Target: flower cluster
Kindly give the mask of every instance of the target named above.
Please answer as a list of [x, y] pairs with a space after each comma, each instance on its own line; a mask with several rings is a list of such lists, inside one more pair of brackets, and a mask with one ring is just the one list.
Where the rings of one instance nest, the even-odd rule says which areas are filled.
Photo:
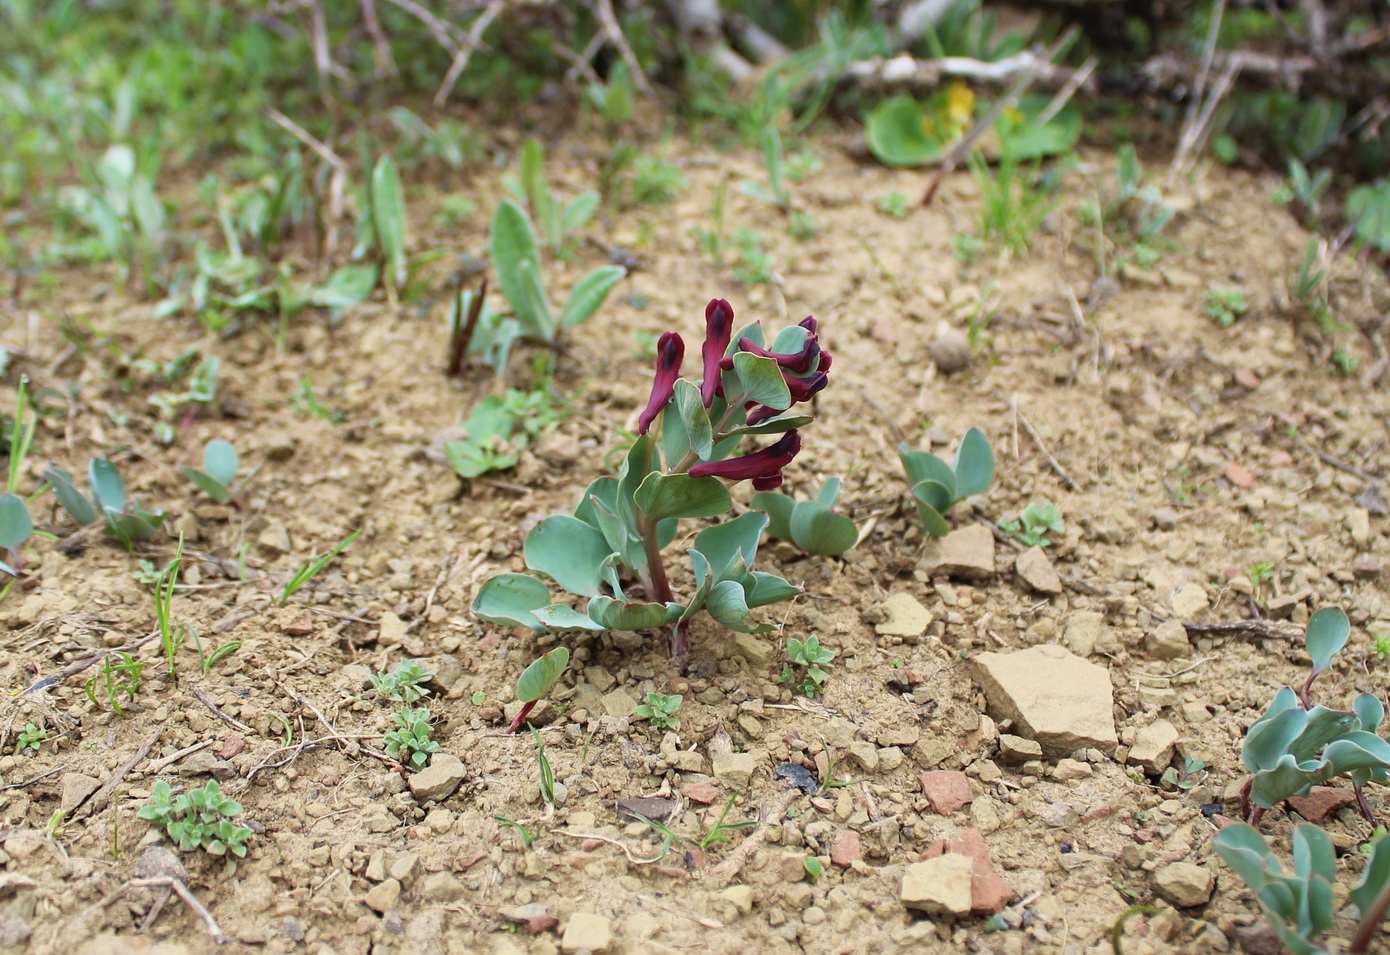
[[[727, 300], [714, 299], [706, 307], [706, 335], [702, 348], [703, 378], [699, 390], [705, 409], [711, 409], [717, 399], [726, 399], [725, 377], [735, 370], [735, 354], [745, 353], [773, 361], [782, 373], [792, 405], [807, 402], [827, 386], [831, 355], [820, 347], [815, 317], [808, 317], [797, 325], [804, 332], [795, 351], [781, 352], [764, 347], [747, 334], [740, 335], [732, 348], [734, 311]], [[762, 450], [723, 461], [702, 461], [689, 468], [689, 475], [696, 478], [711, 476], [733, 481], [751, 480], [756, 490], [769, 490], [782, 484], [782, 469], [796, 456], [801, 444], [797, 430], [787, 430], [778, 441]], [[685, 345], [679, 334], [666, 331], [657, 343], [656, 371], [648, 403], [638, 418], [638, 434], [645, 434], [673, 398], [684, 357]], [[751, 427], [788, 412], [750, 399], [741, 407], [744, 417], [743, 425]]]

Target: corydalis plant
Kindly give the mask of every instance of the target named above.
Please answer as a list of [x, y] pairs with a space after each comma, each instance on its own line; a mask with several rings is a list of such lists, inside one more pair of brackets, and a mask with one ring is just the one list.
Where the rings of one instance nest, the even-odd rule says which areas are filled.
[[[684, 666], [689, 652], [688, 622], [702, 609], [727, 628], [750, 633], [772, 629], [754, 618], [751, 611], [792, 597], [800, 590], [778, 576], [751, 570], [768, 515], [755, 510], [698, 532], [687, 554], [694, 580], [694, 591], [677, 600], [661, 550], [675, 539], [679, 519], [720, 516], [733, 507], [725, 482], [751, 481], [758, 491], [780, 486], [783, 470], [801, 448], [800, 430], [814, 419], [793, 407], [809, 401], [827, 385], [830, 355], [821, 350], [813, 317], [781, 331], [769, 345], [756, 321], [734, 333], [734, 311], [726, 300], [712, 300], [706, 308], [706, 336], [701, 349], [702, 378], [697, 382], [681, 375], [686, 349], [678, 333], [667, 332], [658, 340], [655, 375], [650, 397], [638, 420], [638, 438], [629, 449], [616, 478], [604, 476], [591, 483], [573, 514], [546, 518], [527, 535], [523, 553], [529, 569], [554, 581], [569, 594], [588, 599], [583, 611], [553, 601], [548, 586], [534, 576], [507, 573], [488, 580], [479, 591], [472, 607], [477, 618], [499, 625], [528, 627], [536, 631], [664, 628], [669, 634], [673, 656]], [[763, 448], [736, 455], [745, 436], [781, 436]], [[627, 593], [635, 579], [641, 595]]]

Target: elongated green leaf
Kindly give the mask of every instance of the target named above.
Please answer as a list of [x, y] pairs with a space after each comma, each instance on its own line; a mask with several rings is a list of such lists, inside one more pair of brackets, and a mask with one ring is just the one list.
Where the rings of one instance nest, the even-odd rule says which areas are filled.
[[789, 541], [793, 539], [790, 524], [791, 518], [795, 505], [793, 499], [786, 495], [776, 491], [756, 492], [749, 501], [750, 508], [763, 511], [768, 515], [768, 532], [772, 538]]
[[221, 482], [204, 473], [190, 467], [185, 467], [183, 470], [186, 476], [200, 489], [217, 501], [224, 501], [232, 495], [230, 489]]
[[743, 400], [767, 406], [778, 411], [787, 409], [791, 403], [790, 392], [780, 368], [774, 360], [744, 352], [736, 352], [733, 357], [734, 370], [737, 374]]
[[382, 156], [373, 169], [371, 187], [373, 221], [384, 262], [384, 275], [389, 285], [398, 292], [405, 286], [407, 277], [406, 256], [406, 213], [404, 195], [396, 164], [390, 156]]
[[535, 277], [528, 277], [527, 269], [540, 276], [539, 256], [535, 231], [527, 214], [516, 202], [508, 199], [500, 202], [494, 213], [489, 234], [489, 255], [498, 280], [498, 287], [518, 318], [531, 334], [543, 337], [548, 325], [545, 314], [537, 314], [532, 286]]
[[[693, 450], [701, 461], [708, 461], [712, 451], [712, 425], [698, 388], [686, 378], [678, 378], [675, 384], [674, 403], [680, 425], [683, 429], [687, 447]], [[663, 419], [663, 429], [674, 427], [675, 422]]]
[[349, 265], [336, 270], [323, 285], [314, 288], [309, 295], [309, 303], [322, 308], [345, 309], [359, 304], [367, 299], [377, 283], [378, 271], [376, 265]]
[[977, 429], [972, 428], [965, 433], [956, 452], [954, 467], [956, 496], [963, 498], [985, 493], [993, 483], [995, 474], [995, 463], [992, 449], [986, 436]]
[[1330, 838], [1321, 828], [1311, 825], [1300, 825], [1295, 827], [1292, 838], [1292, 856], [1294, 873], [1300, 878], [1307, 879], [1314, 875], [1320, 876], [1328, 882], [1335, 880], [1336, 870], [1336, 858], [1333, 844]]
[[605, 504], [596, 498], [591, 499], [592, 513], [604, 538], [611, 550], [620, 554], [622, 562], [632, 569], [640, 572], [646, 570], [648, 562], [640, 541], [633, 530]]
[[1306, 630], [1307, 649], [1312, 659], [1315, 672], [1321, 672], [1330, 668], [1332, 657], [1346, 645], [1350, 636], [1350, 623], [1345, 613], [1337, 608], [1324, 608], [1314, 613], [1309, 620]]
[[710, 569], [708, 560], [696, 550], [691, 549], [688, 553], [697, 587], [695, 593], [678, 619], [682, 623], [691, 618], [703, 608], [709, 592], [715, 581]]
[[648, 474], [662, 466], [650, 435], [642, 435], [631, 446], [619, 470], [616, 500], [618, 515], [635, 535], [638, 517], [634, 496], [636, 491]]
[[544, 519], [529, 532], [524, 543], [524, 556], [528, 567], [549, 576], [568, 592], [591, 597], [600, 593], [602, 564], [614, 549], [602, 533], [584, 521], [570, 515], [555, 515]]
[[787, 431], [804, 427], [814, 420], [814, 416], [797, 414], [783, 414], [761, 421], [754, 425], [745, 425], [733, 428], [725, 432], [726, 438], [735, 438], [740, 436], [751, 435], [779, 434]]
[[517, 680], [516, 699], [523, 703], [531, 702], [540, 698], [549, 691], [568, 666], [570, 653], [566, 647], [557, 647], [531, 663]]
[[835, 476], [826, 480], [817, 494], [816, 500], [822, 505], [827, 508], [832, 508], [837, 500], [841, 485], [841, 480]]
[[852, 547], [857, 539], [858, 533], [854, 523], [846, 517], [834, 513], [816, 501], [800, 501], [795, 504], [790, 523], [792, 538], [796, 545], [809, 554], [838, 555]]
[[23, 498], [11, 493], [0, 494], [0, 548], [13, 550], [21, 546], [31, 535], [34, 526]]
[[1365, 917], [1390, 878], [1390, 838], [1381, 838], [1374, 847], [1369, 860], [1364, 868], [1357, 886], [1349, 893], [1349, 901], [1356, 906], [1360, 916]]
[[705, 601], [705, 608], [715, 620], [732, 630], [747, 633], [765, 632], [772, 629], [771, 625], [758, 623], [752, 616], [748, 606], [743, 586], [735, 580], [723, 580], [713, 584]]
[[685, 608], [677, 603], [628, 603], [605, 596], [596, 596], [589, 601], [586, 612], [594, 621], [609, 629], [634, 630], [646, 630], [664, 626], [677, 620]]
[[599, 205], [600, 197], [599, 193], [595, 191], [588, 191], [575, 196], [565, 207], [561, 221], [563, 233], [567, 235], [576, 231], [588, 223]]
[[235, 476], [239, 463], [239, 456], [235, 449], [229, 442], [219, 439], [214, 439], [205, 446], [203, 456], [203, 470], [207, 475], [223, 485], [230, 485]]
[[1273, 854], [1264, 838], [1257, 830], [1245, 823], [1235, 823], [1217, 833], [1213, 840], [1213, 848], [1223, 861], [1229, 866], [1255, 891], [1261, 889], [1271, 878], [1282, 874], [1282, 866]]
[[106, 458], [93, 458], [89, 465], [89, 479], [95, 503], [103, 510], [119, 512], [124, 510], [126, 501], [124, 482], [116, 468]]
[[574, 286], [561, 312], [560, 323], [566, 327], [576, 326], [589, 319], [602, 305], [613, 287], [627, 275], [625, 267], [614, 265], [600, 267], [591, 272]]
[[920, 498], [915, 498], [919, 517], [922, 523], [924, 532], [927, 536], [938, 539], [946, 537], [950, 531], [950, 525], [943, 515], [928, 503]]
[[944, 505], [932, 504], [939, 510], [945, 512], [958, 498], [956, 476], [950, 465], [929, 452], [913, 451], [904, 445], [900, 449], [900, 459], [904, 467], [909, 485], [915, 486], [924, 481], [933, 481], [945, 488], [947, 493], [947, 500]]
[[635, 493], [634, 502], [649, 519], [655, 519], [717, 516], [731, 509], [732, 505], [728, 490], [719, 479], [712, 477], [693, 478], [686, 474], [666, 475], [655, 471], [649, 474]]
[[1354, 699], [1352, 707], [1361, 723], [1361, 729], [1366, 732], [1375, 733], [1384, 718], [1386, 710], [1379, 698], [1373, 693], [1361, 693]]
[[749, 578], [743, 582], [747, 605], [753, 609], [790, 599], [803, 592], [800, 588], [773, 574], [755, 571], [750, 573]]
[[706, 558], [717, 581], [725, 579], [737, 562], [743, 566], [751, 565], [756, 555], [759, 539], [767, 524], [768, 516], [758, 511], [749, 511], [729, 521], [703, 529], [696, 535], [694, 549]]
[[1253, 773], [1274, 767], [1283, 756], [1287, 754], [1290, 746], [1307, 727], [1308, 715], [1303, 709], [1295, 708], [1282, 711], [1271, 719], [1253, 725], [1245, 738], [1242, 750], [1242, 759], [1247, 769]]
[[52, 488], [59, 503], [68, 514], [81, 525], [86, 526], [96, 522], [97, 515], [92, 503], [87, 497], [77, 490], [70, 477], [66, 472], [55, 466], [49, 466], [44, 473], [44, 479]]
[[545, 341], [553, 340], [555, 332], [554, 318], [549, 308], [539, 264], [529, 261], [522, 261], [519, 267], [526, 304], [524, 314], [529, 317], [532, 326], [532, 335]]
[[617, 480], [613, 476], [605, 475], [596, 479], [587, 487], [574, 511], [574, 516], [597, 528], [601, 529], [597, 516], [594, 511], [594, 499], [607, 507], [610, 512], [616, 513]]
[[521, 626], [540, 631], [545, 627], [536, 617], [533, 611], [548, 605], [550, 601], [550, 594], [544, 583], [533, 577], [521, 574], [503, 574], [489, 579], [479, 589], [472, 606], [473, 615], [482, 621], [501, 626]]

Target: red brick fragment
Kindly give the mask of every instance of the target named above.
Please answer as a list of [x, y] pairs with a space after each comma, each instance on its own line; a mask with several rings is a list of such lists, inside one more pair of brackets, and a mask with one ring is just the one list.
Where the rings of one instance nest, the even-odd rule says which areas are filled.
[[938, 770], [919, 774], [919, 782], [926, 797], [935, 812], [944, 815], [948, 815], [973, 802], [973, 796], [967, 776], [961, 771]]

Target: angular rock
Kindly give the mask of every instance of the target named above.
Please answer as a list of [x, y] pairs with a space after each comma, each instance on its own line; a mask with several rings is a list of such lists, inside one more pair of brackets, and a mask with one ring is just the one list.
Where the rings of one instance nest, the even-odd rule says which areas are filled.
[[1174, 748], [1179, 736], [1177, 729], [1167, 720], [1159, 719], [1137, 731], [1134, 742], [1127, 757], [1127, 762], [1139, 765], [1151, 775], [1161, 774], [1167, 769], [1173, 758]]
[[936, 813], [948, 816], [972, 802], [974, 797], [968, 778], [964, 772], [947, 770], [939, 770], [919, 773], [919, 782], [924, 794]]
[[1176, 907], [1183, 908], [1204, 905], [1210, 900], [1215, 886], [1215, 875], [1211, 871], [1193, 863], [1185, 862], [1175, 862], [1156, 870], [1154, 874], [1155, 892]]
[[659, 797], [627, 797], [617, 800], [618, 817], [625, 821], [632, 821], [639, 815], [654, 821], [664, 821], [670, 817], [679, 806], [675, 801]]
[[1060, 577], [1041, 547], [1034, 546], [1020, 554], [1016, 560], [1015, 571], [1027, 586], [1036, 592], [1045, 595], [1054, 595], [1062, 592], [1063, 586]]
[[931, 576], [939, 575], [961, 579], [982, 579], [992, 576], [995, 571], [995, 544], [991, 530], [979, 524], [972, 524], [952, 532], [942, 539], [932, 539], [924, 546], [918, 568], [924, 573]]
[[1064, 638], [1065, 645], [1080, 657], [1087, 657], [1094, 653], [1105, 629], [1104, 615], [1097, 611], [1080, 611], [1072, 614], [1067, 623]]
[[713, 776], [728, 783], [735, 789], [741, 790], [745, 789], [758, 764], [757, 758], [751, 753], [733, 753], [716, 757], [713, 763]]
[[401, 893], [401, 885], [396, 879], [387, 879], [369, 890], [363, 900], [367, 906], [378, 913], [383, 914], [395, 908], [399, 901]]
[[257, 537], [257, 543], [264, 552], [271, 556], [288, 553], [294, 548], [287, 528], [282, 523], [272, 523], [263, 529]]
[[1355, 804], [1355, 792], [1349, 788], [1319, 786], [1313, 788], [1308, 796], [1290, 798], [1288, 802], [1300, 816], [1309, 822], [1319, 822], [1332, 812]]
[[981, 830], [977, 828], [970, 828], [948, 840], [943, 838], [929, 847], [925, 855], [930, 858], [953, 852], [968, 857], [972, 860], [973, 872], [971, 887], [972, 901], [971, 909], [973, 914], [980, 915], [992, 914], [1003, 909], [1012, 898], [1013, 890], [993, 869]]
[[561, 941], [561, 949], [566, 952], [576, 952], [580, 950], [599, 952], [607, 950], [612, 942], [612, 921], [606, 917], [593, 913], [580, 911], [573, 914], [567, 921]]
[[1184, 658], [1190, 653], [1190, 644], [1184, 624], [1179, 619], [1169, 619], [1145, 637], [1145, 645], [1151, 657], [1157, 660], [1168, 660]]
[[883, 618], [875, 626], [876, 633], [886, 636], [894, 636], [906, 638], [916, 638], [924, 634], [933, 620], [932, 614], [915, 598], [909, 594], [901, 592], [892, 595], [877, 607]]
[[746, 915], [750, 913], [753, 907], [754, 898], [752, 887], [747, 885], [734, 885], [720, 892], [718, 897], [723, 900], [732, 904], [740, 915]]
[[616, 718], [631, 716], [636, 709], [637, 701], [622, 688], [617, 688], [602, 697], [600, 703], [607, 715]]
[[1069, 782], [1092, 777], [1094, 771], [1089, 764], [1070, 758], [1065, 758], [1058, 761], [1052, 775], [1053, 779], [1059, 782]]
[[1209, 601], [1205, 590], [1201, 585], [1194, 582], [1183, 585], [1169, 600], [1169, 605], [1179, 618], [1189, 618], [1209, 608]]
[[719, 796], [719, 788], [711, 783], [692, 783], [681, 786], [681, 793], [688, 799], [693, 802], [705, 805], [712, 804]]
[[1008, 734], [1000, 734], [1000, 754], [1005, 763], [1011, 765], [1020, 765], [1031, 760], [1040, 760], [1043, 756], [1042, 747], [1034, 740]]
[[880, 759], [878, 749], [874, 744], [863, 740], [855, 740], [848, 748], [848, 758], [868, 774], [878, 771]]
[[1023, 735], [1036, 741], [1050, 759], [1064, 757], [1081, 748], [1092, 747], [1110, 755], [1118, 744], [1113, 715], [1113, 693], [1108, 669], [1086, 661], [1057, 645], [1039, 645], [1020, 652], [1006, 654], [986, 652], [975, 659], [975, 679], [985, 693], [990, 713], [995, 719], [1010, 718]]
[[839, 832], [831, 844], [831, 860], [833, 864], [842, 868], [849, 868], [853, 863], [862, 859], [861, 839], [859, 833], [853, 830], [846, 829]]
[[68, 816], [102, 785], [100, 781], [92, 777], [80, 773], [70, 772], [62, 775], [60, 785], [61, 795], [59, 808], [64, 817]]
[[751, 634], [739, 633], [734, 636], [734, 653], [743, 656], [751, 668], [758, 669], [765, 669], [772, 661], [775, 651], [771, 644], [758, 638]]
[[407, 635], [407, 624], [395, 612], [387, 611], [382, 613], [379, 622], [378, 642], [385, 645], [401, 643]]
[[456, 901], [466, 894], [465, 886], [453, 873], [446, 871], [439, 871], [426, 876], [421, 886], [420, 891], [425, 898], [442, 902], [449, 902]]
[[911, 863], [905, 870], [900, 891], [900, 900], [905, 907], [933, 915], [965, 916], [972, 912], [974, 865], [969, 857], [955, 853], [948, 853], [925, 861]]
[[429, 764], [424, 769], [410, 775], [407, 781], [412, 793], [418, 802], [440, 801], [451, 795], [459, 786], [467, 776], [466, 768], [461, 760], [455, 755], [441, 752], [433, 755]]

